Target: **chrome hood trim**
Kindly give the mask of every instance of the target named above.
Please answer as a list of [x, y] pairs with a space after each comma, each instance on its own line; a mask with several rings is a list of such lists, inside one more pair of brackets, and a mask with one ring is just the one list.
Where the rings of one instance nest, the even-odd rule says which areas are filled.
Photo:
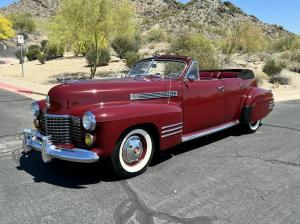
[[157, 99], [163, 98], [176, 97], [178, 96], [178, 92], [176, 91], [161, 91], [161, 92], [143, 93], [130, 94], [130, 99], [131, 101], [140, 100]]

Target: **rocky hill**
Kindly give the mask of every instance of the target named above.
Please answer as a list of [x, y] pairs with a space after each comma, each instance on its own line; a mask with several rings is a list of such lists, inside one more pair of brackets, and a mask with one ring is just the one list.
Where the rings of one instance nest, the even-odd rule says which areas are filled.
[[[201, 32], [210, 37], [222, 36], [222, 30], [231, 28], [240, 21], [251, 23], [261, 27], [270, 38], [277, 38], [289, 34], [289, 33], [280, 26], [267, 24], [262, 22], [255, 17], [244, 13], [241, 9], [229, 2], [224, 2], [220, 0], [193, 0], [187, 4], [182, 4], [174, 0], [131, 0], [135, 6], [139, 20], [144, 31], [151, 29], [153, 27], [162, 27], [174, 34], [181, 33], [187, 31]], [[26, 12], [38, 17], [48, 17], [55, 14], [59, 4], [59, 0], [21, 0], [1, 10], [4, 14]]]

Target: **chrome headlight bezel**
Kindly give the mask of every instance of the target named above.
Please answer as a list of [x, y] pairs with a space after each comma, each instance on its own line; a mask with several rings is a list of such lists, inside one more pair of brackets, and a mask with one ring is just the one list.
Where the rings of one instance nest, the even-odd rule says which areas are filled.
[[50, 107], [50, 99], [49, 95], [47, 95], [46, 100], [46, 108], [49, 109]]
[[94, 131], [96, 127], [96, 120], [95, 115], [91, 112], [87, 111], [89, 112], [86, 112], [82, 118], [82, 124], [84, 128], [88, 131]]
[[38, 117], [40, 112], [40, 108], [37, 102], [35, 102], [31, 104], [31, 113], [34, 117]]

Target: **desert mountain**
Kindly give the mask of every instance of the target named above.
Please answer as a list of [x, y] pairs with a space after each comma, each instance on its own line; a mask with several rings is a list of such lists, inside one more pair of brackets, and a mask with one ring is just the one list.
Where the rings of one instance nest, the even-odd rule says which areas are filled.
[[[254, 16], [245, 14], [242, 10], [231, 3], [218, 0], [193, 0], [186, 4], [182, 4], [174, 0], [131, 0], [135, 6], [141, 26], [144, 31], [148, 30], [152, 27], [160, 27], [165, 28], [172, 33], [176, 34], [188, 31], [201, 32], [212, 38], [216, 36], [222, 36], [222, 30], [228, 30], [241, 21], [252, 23], [263, 28], [263, 29], [268, 36], [272, 38], [277, 38], [288, 34], [290, 32], [284, 30], [282, 26], [266, 24], [259, 20]], [[59, 0], [21, 0], [0, 10], [5, 14], [26, 12], [38, 17], [48, 17], [55, 14], [59, 4]]]

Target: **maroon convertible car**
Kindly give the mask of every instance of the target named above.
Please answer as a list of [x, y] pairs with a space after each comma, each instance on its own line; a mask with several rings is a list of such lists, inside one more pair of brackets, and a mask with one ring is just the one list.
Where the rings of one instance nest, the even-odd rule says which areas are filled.
[[257, 131], [261, 124], [261, 120], [273, 110], [274, 102], [272, 92], [258, 88], [253, 72], [249, 70], [218, 70], [210, 71], [199, 70], [198, 62], [188, 57], [174, 56], [160, 56], [139, 61], [131, 69], [125, 78], [120, 79], [80, 81], [65, 83], [51, 89], [46, 99], [33, 103], [31, 108], [34, 119], [36, 130], [24, 129], [24, 151], [28, 153], [33, 150], [40, 151], [43, 162], [49, 162], [53, 159], [84, 163], [92, 163], [105, 158], [110, 159], [113, 167], [117, 174], [124, 177], [137, 175], [145, 171], [156, 150], [165, 150], [179, 144], [238, 125], [243, 131], [253, 132]]

